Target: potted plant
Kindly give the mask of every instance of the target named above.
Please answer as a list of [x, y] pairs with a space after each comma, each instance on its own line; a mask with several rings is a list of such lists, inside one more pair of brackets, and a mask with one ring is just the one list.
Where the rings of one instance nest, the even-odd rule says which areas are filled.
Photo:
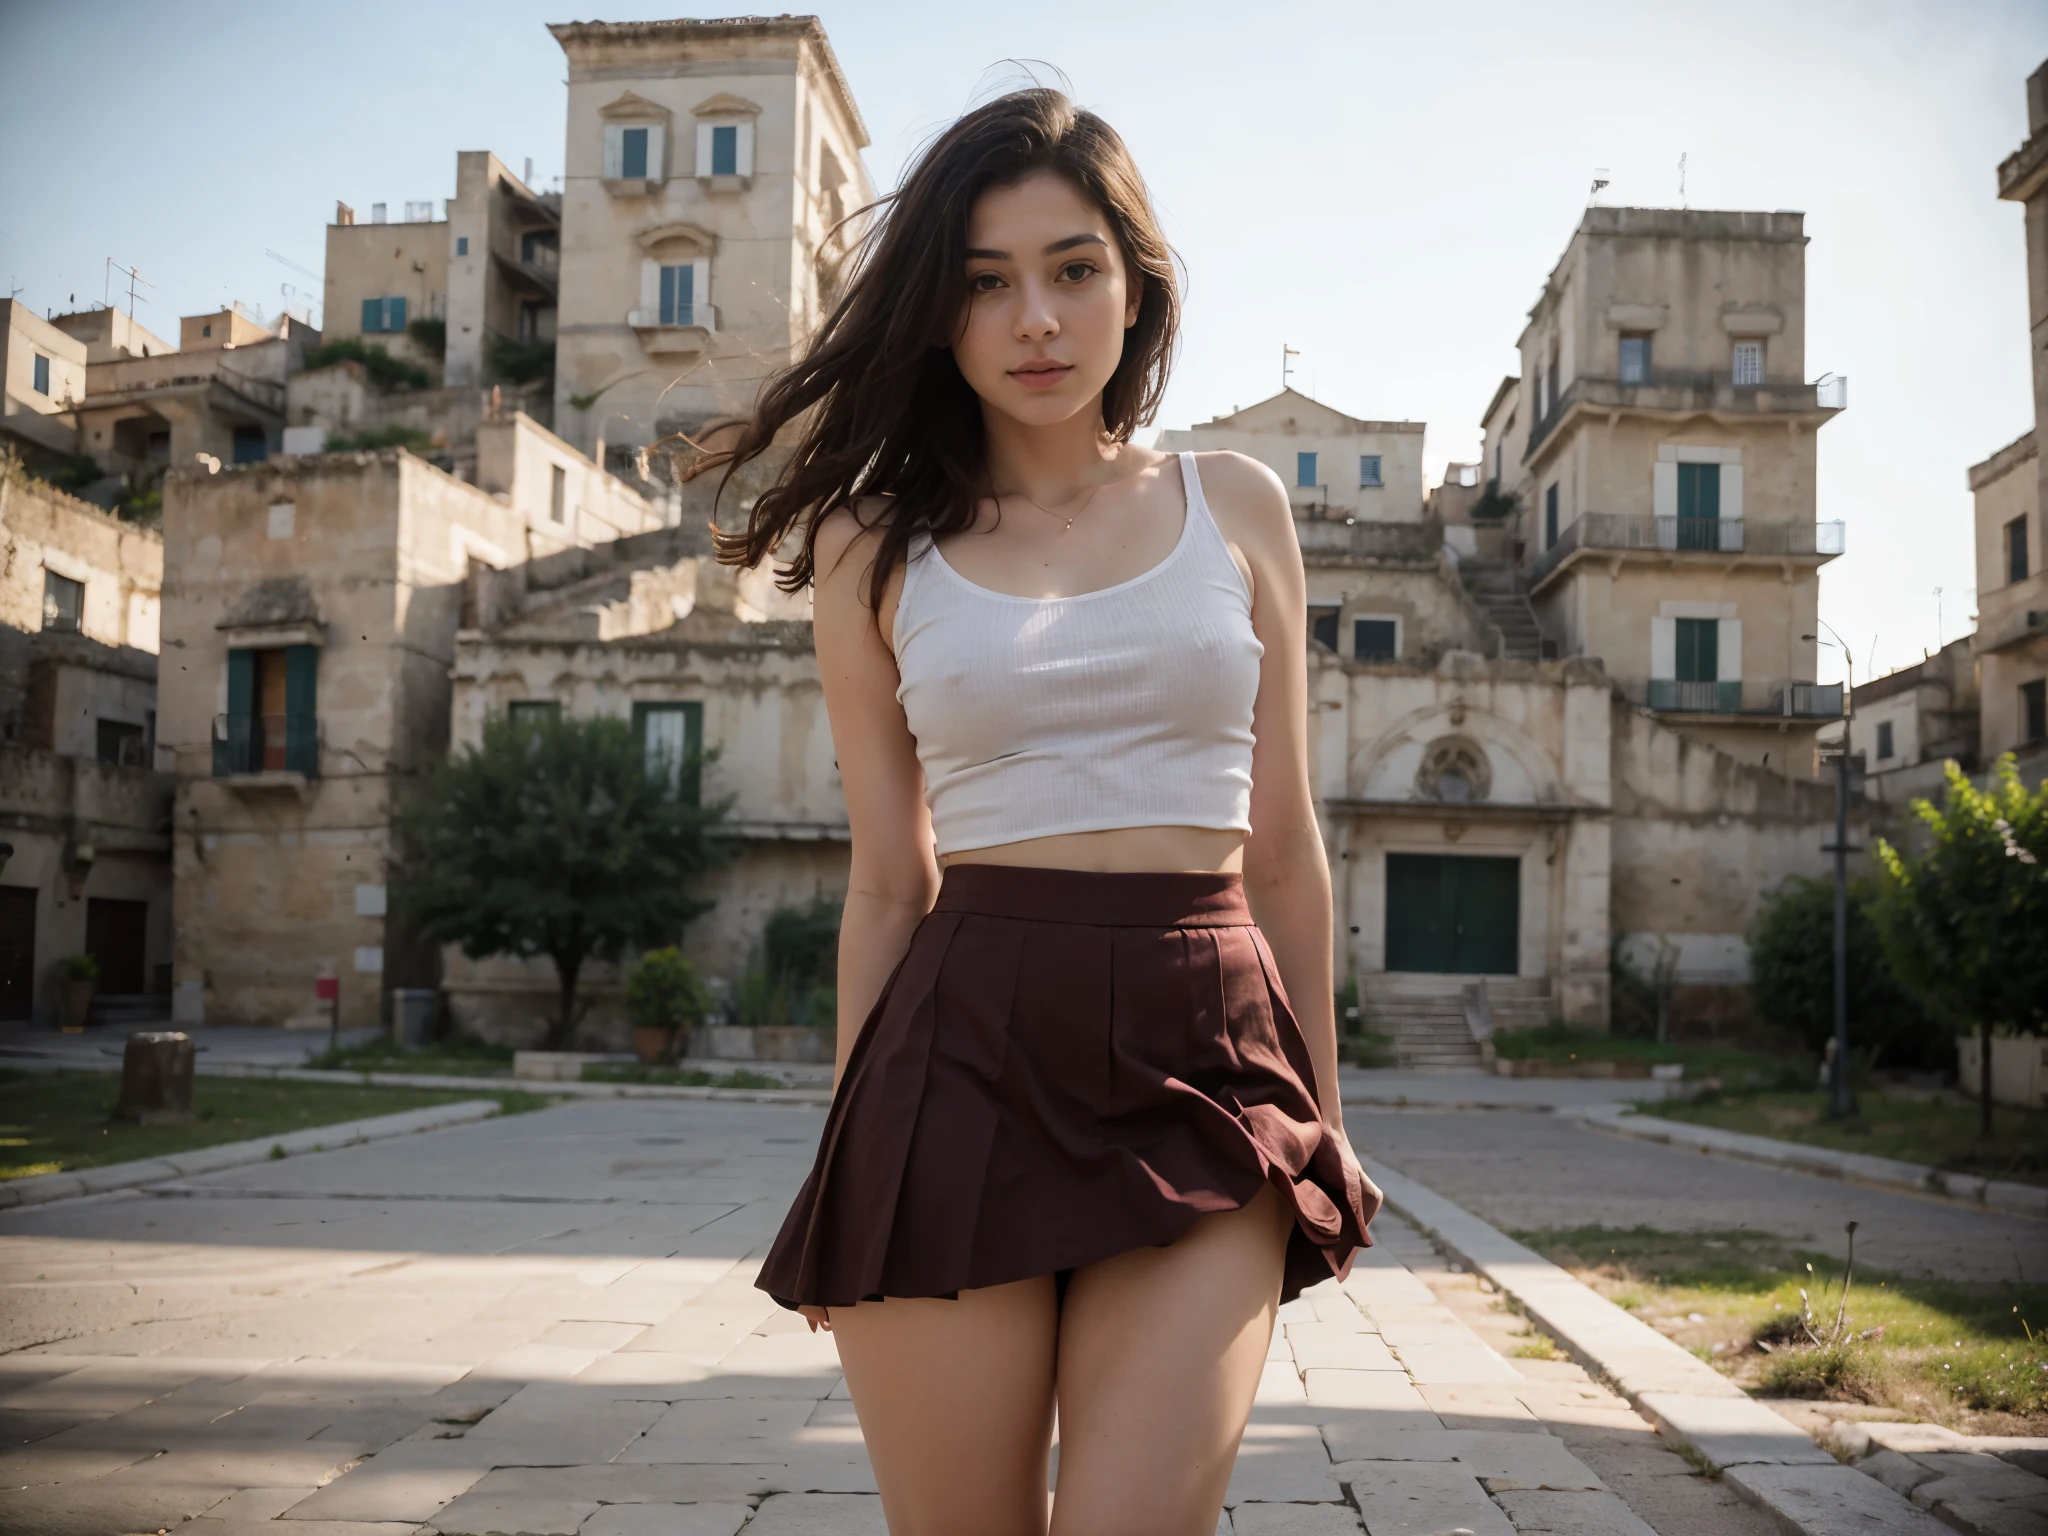
[[648, 1065], [672, 1063], [687, 1051], [691, 1031], [704, 1017], [711, 1001], [693, 966], [673, 946], [646, 952], [627, 975], [626, 1000], [634, 1050], [640, 1061]]
[[77, 1032], [82, 1030], [89, 1014], [100, 970], [96, 957], [89, 952], [67, 957], [61, 962], [64, 978], [65, 1032]]

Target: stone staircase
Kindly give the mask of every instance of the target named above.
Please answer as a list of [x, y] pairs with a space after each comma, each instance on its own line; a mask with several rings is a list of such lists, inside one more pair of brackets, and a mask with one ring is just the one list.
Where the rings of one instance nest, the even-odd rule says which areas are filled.
[[1515, 568], [1507, 562], [1489, 563], [1467, 560], [1459, 568], [1471, 599], [1504, 636], [1507, 659], [1533, 661], [1542, 659], [1543, 638], [1528, 599], [1518, 584]]
[[1427, 1070], [1478, 1069], [1483, 1065], [1482, 1052], [1466, 1021], [1465, 993], [1483, 981], [1496, 1032], [1537, 1026], [1546, 1021], [1550, 1010], [1548, 982], [1541, 978], [1478, 977], [1459, 974], [1390, 972], [1362, 977], [1360, 988], [1362, 1018], [1368, 1030], [1391, 1037], [1399, 1067]]
[[93, 999], [87, 1021], [89, 1025], [126, 1031], [170, 1028], [170, 999], [166, 996], [150, 994], [96, 994]]

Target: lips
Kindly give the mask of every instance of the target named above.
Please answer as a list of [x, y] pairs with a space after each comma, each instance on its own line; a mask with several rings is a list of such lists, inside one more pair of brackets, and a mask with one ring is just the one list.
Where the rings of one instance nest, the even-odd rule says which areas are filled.
[[1011, 371], [1011, 376], [1026, 388], [1035, 389], [1046, 389], [1058, 384], [1072, 371], [1072, 366], [1047, 359], [1034, 359]]

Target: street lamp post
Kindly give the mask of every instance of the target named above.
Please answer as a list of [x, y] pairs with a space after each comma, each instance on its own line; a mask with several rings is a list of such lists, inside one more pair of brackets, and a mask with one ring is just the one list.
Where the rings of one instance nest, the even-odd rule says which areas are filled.
[[1829, 1118], [1838, 1120], [1853, 1117], [1857, 1112], [1848, 1077], [1847, 985], [1847, 887], [1846, 858], [1849, 851], [1847, 817], [1850, 783], [1850, 727], [1853, 716], [1853, 652], [1824, 621], [1817, 621], [1836, 637], [1832, 641], [1809, 634], [1800, 638], [1835, 647], [1844, 655], [1847, 682], [1845, 689], [1843, 737], [1836, 758], [1835, 833], [1832, 845], [1834, 884], [1833, 938], [1833, 1058], [1831, 1064]]

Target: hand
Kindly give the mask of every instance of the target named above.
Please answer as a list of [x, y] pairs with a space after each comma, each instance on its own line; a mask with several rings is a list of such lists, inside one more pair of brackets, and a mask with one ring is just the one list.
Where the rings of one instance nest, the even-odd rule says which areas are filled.
[[804, 1317], [810, 1327], [810, 1331], [814, 1333], [822, 1329], [828, 1332], [833, 1331], [828, 1308], [806, 1305], [798, 1308], [799, 1313]]

